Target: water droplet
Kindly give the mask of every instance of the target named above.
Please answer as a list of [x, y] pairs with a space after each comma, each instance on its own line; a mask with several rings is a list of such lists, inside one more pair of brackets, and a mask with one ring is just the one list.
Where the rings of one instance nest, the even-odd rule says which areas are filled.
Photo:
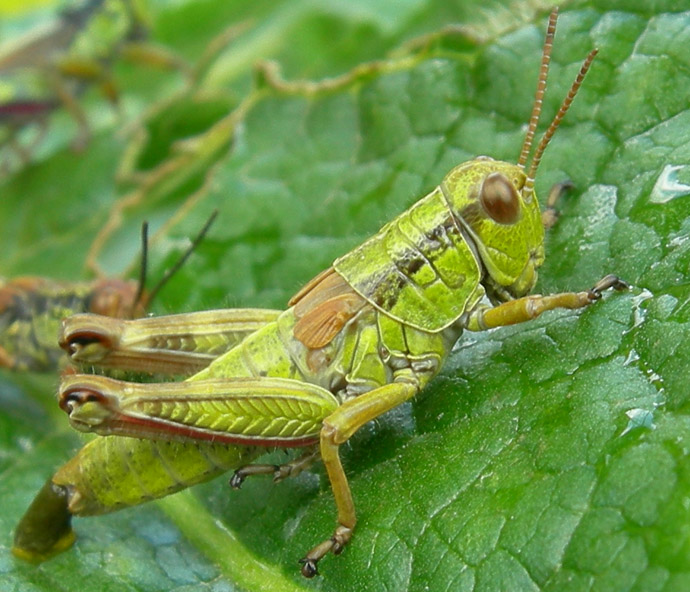
[[683, 235], [677, 236], [671, 239], [666, 245], [671, 248], [675, 248], [682, 247], [690, 238], [690, 237]]
[[654, 297], [650, 291], [646, 289], [642, 289], [639, 294], [636, 294], [632, 299], [633, 320], [633, 325], [622, 333], [625, 334], [629, 333], [639, 326], [644, 322], [647, 312], [645, 303]]
[[690, 181], [690, 167], [683, 165], [675, 165], [667, 164], [664, 168], [659, 176], [651, 193], [649, 199], [651, 203], [665, 203], [675, 198], [684, 196], [690, 194], [690, 185], [684, 183], [679, 180], [679, 171], [685, 177]]
[[640, 359], [640, 357], [637, 351], [633, 348], [634, 349], [631, 349], [626, 358], [624, 362], [624, 366], [628, 366], [634, 363], [637, 363]]
[[624, 435], [633, 429], [641, 427], [649, 429], [653, 429], [657, 426], [654, 425], [654, 412], [647, 409], [635, 408], [627, 411], [626, 414], [628, 416], [629, 420], [628, 424], [622, 432], [620, 436]]

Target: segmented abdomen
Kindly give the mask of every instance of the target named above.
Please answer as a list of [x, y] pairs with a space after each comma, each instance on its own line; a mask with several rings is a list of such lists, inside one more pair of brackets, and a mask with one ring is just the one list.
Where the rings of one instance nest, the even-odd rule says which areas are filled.
[[265, 450], [258, 447], [236, 446], [202, 443], [185, 443], [154, 441], [120, 437], [99, 437], [82, 448], [77, 455], [59, 469], [52, 479], [54, 484], [66, 486], [69, 492], [68, 504], [70, 512], [77, 515], [93, 515], [106, 513], [169, 495], [185, 488], [211, 479], [222, 473], [248, 463]]

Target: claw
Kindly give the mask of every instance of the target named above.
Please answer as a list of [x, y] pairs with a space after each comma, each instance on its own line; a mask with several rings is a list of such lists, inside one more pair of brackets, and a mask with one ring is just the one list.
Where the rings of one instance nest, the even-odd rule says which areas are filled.
[[302, 575], [307, 578], [311, 578], [319, 574], [318, 573], [317, 562], [314, 560], [310, 560], [306, 558], [303, 558], [298, 561], [302, 566], [301, 571]]
[[241, 474], [239, 470], [235, 471], [229, 481], [229, 484], [232, 489], [240, 489], [242, 484], [247, 476]]
[[595, 296], [597, 300], [600, 297], [602, 292], [610, 288], [612, 288], [618, 291], [628, 290], [631, 287], [628, 283], [622, 280], [615, 275], [609, 274], [603, 278], [590, 290]]
[[302, 566], [301, 572], [304, 577], [311, 578], [318, 574], [317, 564], [327, 553], [331, 552], [335, 555], [339, 555], [350, 540], [352, 535], [352, 529], [341, 525], [336, 528], [332, 537], [324, 541], [309, 551], [305, 557], [298, 561]]

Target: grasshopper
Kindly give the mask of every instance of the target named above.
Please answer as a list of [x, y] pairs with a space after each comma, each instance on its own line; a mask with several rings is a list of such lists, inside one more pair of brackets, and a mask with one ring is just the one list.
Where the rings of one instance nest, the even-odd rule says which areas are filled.
[[[276, 481], [297, 473], [319, 458], [324, 462], [337, 507], [337, 525], [330, 536], [307, 552], [300, 561], [304, 577], [316, 576], [319, 561], [329, 553], [339, 554], [351, 540], [356, 521], [354, 503], [338, 450], [361, 426], [415, 396], [438, 372], [463, 331], [480, 331], [528, 321], [551, 309], [581, 309], [599, 300], [606, 289], [627, 290], [627, 283], [609, 274], [587, 291], [529, 296], [544, 258], [544, 227], [553, 216], [542, 217], [534, 189], [535, 177], [542, 155], [570, 105], [597, 51], [589, 53], [561, 106], [527, 165], [541, 109], [557, 18], [555, 9], [550, 15], [532, 115], [517, 165], [482, 156], [452, 168], [438, 187], [307, 284], [289, 302], [289, 308], [182, 383], [138, 384], [81, 374], [65, 377], [59, 389], [59, 403], [76, 429], [111, 437], [94, 439], [50, 478], [18, 525], [14, 553], [33, 560], [68, 547], [74, 539], [70, 524], [71, 516], [101, 514], [163, 496], [234, 469], [231, 485], [238, 488], [247, 476], [271, 473]], [[123, 346], [95, 316], [66, 319], [60, 339], [76, 360], [82, 356], [107, 357]], [[305, 449], [295, 460], [279, 466], [248, 463], [268, 447]], [[165, 335], [167, 318], [161, 317], [151, 336]], [[181, 336], [181, 317], [172, 317], [173, 333]], [[242, 319], [242, 309], [216, 313]], [[160, 356], [153, 349], [144, 354], [156, 363]], [[154, 339], [162, 351], [170, 345], [165, 339]], [[191, 335], [195, 348], [203, 349], [203, 341]], [[133, 320], [125, 332], [142, 325]]]
[[136, 281], [113, 278], [102, 278], [94, 281], [70, 282], [35, 276], [23, 276], [4, 281], [0, 277], [0, 367], [18, 371], [49, 372], [65, 364], [65, 357], [56, 340], [62, 319], [75, 313], [86, 312], [98, 314], [103, 318], [132, 319], [144, 316], [149, 305], [168, 281], [185, 262], [201, 241], [216, 218], [214, 213], [187, 249], [149, 292], [145, 291], [148, 247], [148, 223], [142, 224], [142, 242], [140, 278]]
[[[143, 0], [83, 0], [63, 10], [55, 20], [0, 47], [0, 123], [5, 127], [0, 143], [10, 146], [24, 163], [29, 162], [32, 149], [39, 144], [46, 130], [49, 116], [59, 107], [64, 107], [77, 124], [79, 131], [72, 145], [80, 150], [87, 144], [90, 133], [86, 116], [77, 99], [89, 83], [96, 85], [113, 104], [118, 101], [118, 92], [110, 74], [110, 65], [120, 56], [166, 68], [184, 67], [179, 59], [163, 48], [145, 42], [148, 17]], [[25, 145], [19, 139], [21, 132], [35, 123], [38, 129], [33, 141]]]

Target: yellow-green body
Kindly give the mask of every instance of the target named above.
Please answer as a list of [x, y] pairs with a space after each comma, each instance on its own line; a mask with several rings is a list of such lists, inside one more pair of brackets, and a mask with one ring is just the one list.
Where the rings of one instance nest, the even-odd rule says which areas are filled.
[[[70, 414], [74, 427], [107, 435], [92, 441], [53, 475], [19, 525], [15, 540], [15, 554], [36, 561], [64, 549], [73, 539], [69, 517], [101, 514], [156, 499], [246, 465], [270, 447], [300, 447], [318, 444], [324, 424], [340, 406], [356, 405], [362, 395], [379, 393], [383, 412], [419, 391], [436, 375], [464, 328], [478, 330], [507, 322], [489, 315], [506, 307], [509, 322], [520, 322], [535, 315], [520, 296], [531, 289], [543, 257], [541, 220], [533, 193], [517, 217], [527, 230], [510, 235], [510, 254], [493, 245], [485, 216], [472, 210], [483, 180], [498, 169], [512, 183], [524, 185], [525, 175], [518, 167], [482, 158], [453, 169], [441, 185], [355, 250], [334, 262], [335, 273], [361, 297], [362, 304], [325, 345], [313, 348], [296, 337], [298, 303], [280, 314], [268, 310], [261, 326], [184, 383], [141, 385], [151, 396], [135, 410], [121, 412], [169, 422], [152, 430], [139, 425], [117, 428], [108, 413], [100, 414], [101, 402], [84, 403]], [[101, 377], [89, 377], [89, 387], [107, 393], [109, 387], [124, 411], [128, 399], [126, 384]], [[232, 396], [223, 392], [223, 380], [242, 393], [242, 401], [263, 407], [262, 423], [256, 427], [260, 412], [218, 407]], [[545, 309], [561, 306], [576, 308], [594, 301], [599, 295], [583, 293], [555, 295]], [[267, 392], [283, 396], [280, 405], [244, 386], [249, 378], [267, 382]], [[188, 390], [186, 397], [199, 400], [182, 404], [173, 392], [170, 403], [161, 402], [178, 387]], [[190, 353], [205, 346], [189, 335], [183, 349]], [[179, 423], [197, 430], [194, 434], [181, 435], [170, 428]], [[307, 410], [300, 408], [309, 392], [321, 402]], [[450, 190], [472, 196], [468, 201], [449, 200]], [[178, 337], [174, 343], [156, 340], [161, 349], [182, 347]], [[201, 400], [208, 392], [221, 393], [210, 403]], [[485, 294], [501, 306], [492, 307], [481, 302]], [[473, 236], [488, 236], [481, 248]], [[166, 317], [159, 317], [158, 328], [166, 326]], [[435, 314], [431, 305], [435, 302], [441, 304]], [[136, 330], [137, 321], [126, 321]], [[296, 392], [285, 395], [288, 386]], [[47, 517], [41, 508], [51, 508]], [[417, 259], [423, 264], [410, 266]]]
[[[98, 438], [88, 443], [50, 479], [18, 528], [14, 549], [16, 554], [33, 561], [40, 560], [62, 550], [74, 540], [68, 517], [72, 515], [86, 516], [107, 513], [162, 497], [245, 465], [266, 451], [265, 445], [281, 446], [274, 432], [268, 431], [255, 443], [239, 444], [167, 441], [162, 439], [139, 439], [113, 436]], [[334, 393], [341, 402], [391, 381], [395, 371], [381, 356], [382, 347], [389, 352], [388, 360], [398, 364], [405, 357], [424, 367], [419, 376], [425, 384], [440, 366], [458, 332], [454, 328], [435, 334], [427, 334], [394, 321], [370, 305], [321, 353], [332, 362], [313, 371], [309, 366], [309, 350], [292, 336], [294, 309], [288, 309], [274, 322], [270, 322], [187, 381], [229, 377], [234, 378], [260, 376], [277, 377], [312, 383], [326, 388], [338, 386]], [[317, 442], [320, 423], [316, 421], [310, 434], [312, 444]], [[52, 510], [47, 521], [39, 509], [47, 504]], [[45, 528], [46, 522], [59, 524], [61, 528]]]
[[[309, 360], [313, 350], [305, 346], [292, 335], [295, 322], [293, 309], [288, 309], [278, 319], [252, 334], [239, 345], [216, 360], [189, 380], [216, 378], [262, 376], [286, 378], [317, 385], [333, 393], [341, 403], [362, 393], [391, 382], [395, 373], [391, 360], [398, 364], [405, 358], [413, 362], [430, 361], [432, 369], [437, 371], [459, 331], [455, 330], [433, 334], [426, 333], [394, 321], [371, 306], [366, 306], [340, 333], [332, 342], [318, 350], [318, 363]], [[425, 385], [435, 372], [428, 372], [426, 367], [420, 376]], [[385, 357], [380, 354], [385, 350]]]
[[[405, 359], [422, 368], [418, 373], [422, 386], [437, 372], [459, 332], [455, 329], [429, 334], [393, 321], [370, 305], [330, 344], [320, 352], [330, 363], [311, 370], [308, 359], [310, 350], [293, 338], [294, 314], [290, 308], [275, 321], [258, 330], [187, 381], [203, 380], [216, 378], [277, 377], [315, 384], [333, 392], [339, 403], [392, 381], [395, 371], [390, 367]], [[90, 442], [52, 477], [52, 483], [66, 487], [75, 494], [69, 498], [69, 512], [76, 515], [100, 514], [159, 498], [241, 466], [266, 451], [266, 446], [291, 446], [289, 442], [280, 443], [274, 431], [266, 430], [265, 434], [255, 436], [256, 444], [212, 444], [204, 442], [176, 442], [118, 437], [99, 438]], [[318, 442], [319, 424], [315, 423], [312, 432], [307, 434], [311, 444]], [[390, 353], [385, 361], [380, 354], [383, 347]]]
[[[334, 267], [358, 293], [392, 318], [413, 327], [432, 332], [436, 332], [456, 322], [464, 312], [472, 309], [487, 291], [493, 296], [497, 288], [510, 289], [519, 277], [530, 276], [513, 291], [521, 295], [530, 290], [537, 278], [529, 274], [542, 263], [544, 230], [536, 196], [520, 204], [520, 224], [501, 225], [480, 215], [477, 198], [484, 178], [491, 173], [502, 174], [521, 190], [527, 181], [524, 171], [515, 165], [481, 157], [456, 167], [449, 172], [438, 187], [380, 230], [377, 234], [349, 253], [335, 261]], [[488, 283], [487, 288], [482, 285], [483, 275]], [[487, 277], [484, 268], [491, 272]]]
[[[524, 183], [524, 174], [514, 165], [481, 159], [455, 168], [447, 175], [442, 185], [383, 228], [379, 233], [334, 263], [335, 270], [365, 299], [363, 306], [324, 347], [310, 348], [295, 337], [295, 306], [263, 326], [186, 382], [254, 377], [287, 379], [300, 384], [313, 384], [333, 394], [340, 404], [399, 380], [414, 383], [416, 391], [424, 387], [438, 371], [485, 292], [476, 246], [469, 235], [476, 231], [460, 222], [456, 211], [468, 206], [463, 202], [449, 204], [447, 193], [476, 190], [488, 166], [508, 171]], [[168, 441], [165, 433], [149, 440], [112, 436], [94, 439], [54, 475], [51, 482], [59, 487], [58, 495], [65, 497], [65, 510], [74, 515], [101, 514], [158, 498], [244, 465], [263, 452], [267, 446], [294, 446], [289, 437], [279, 440], [269, 426], [265, 432], [244, 440], [240, 429], [236, 431], [237, 443]], [[40, 558], [50, 553], [53, 544], [32, 536], [30, 543], [19, 541], [14, 547]], [[317, 444], [321, 422], [333, 408], [328, 406], [309, 433], [300, 433], [299, 445]], [[425, 260], [423, 268], [411, 272], [395, 262], [419, 256]], [[529, 255], [518, 258], [512, 275], [521, 275], [524, 268], [534, 264]], [[381, 286], [388, 288], [386, 299], [380, 299], [376, 290]], [[527, 221], [538, 214], [538, 207], [524, 214]], [[435, 301], [441, 303], [434, 316], [432, 306]], [[414, 297], [421, 286], [424, 299]], [[385, 281], [392, 276], [398, 281], [387, 285]]]
[[[518, 165], [480, 157], [453, 168], [434, 190], [307, 284], [290, 302], [290, 308], [276, 316], [271, 312], [263, 325], [183, 383], [134, 384], [81, 374], [64, 379], [58, 399], [76, 429], [101, 434], [55, 474], [33, 503], [16, 531], [15, 553], [35, 559], [65, 548], [72, 539], [69, 516], [103, 513], [166, 495], [235, 467], [233, 487], [252, 474], [272, 473], [277, 481], [302, 469], [318, 453], [327, 471], [339, 515], [333, 535], [309, 551], [301, 561], [304, 576], [316, 575], [318, 561], [330, 551], [337, 555], [351, 539], [356, 520], [354, 503], [339, 456], [339, 447], [363, 425], [414, 396], [436, 375], [463, 330], [479, 331], [529, 320], [552, 308], [583, 308], [600, 298], [603, 289], [628, 287], [615, 276], [606, 276], [590, 290], [543, 296], [528, 296], [544, 258], [542, 217], [534, 190], [534, 174], [545, 147], [567, 109], [595, 54], [591, 52], [557, 115], [538, 146], [529, 169], [524, 169], [537, 123], [556, 20], [555, 10], [550, 17], [535, 107]], [[113, 339], [113, 331], [87, 318], [67, 320], [62, 339], [75, 360], [109, 359], [109, 350], [128, 349], [130, 341]], [[244, 464], [269, 447], [307, 447], [306, 455], [279, 467]], [[184, 343], [185, 351], [204, 348], [196, 335], [187, 339], [153, 339], [163, 349]], [[148, 348], [141, 358], [157, 360], [159, 354]], [[166, 317], [160, 317], [156, 330], [165, 334]], [[242, 318], [242, 311], [229, 311], [231, 319]]]

